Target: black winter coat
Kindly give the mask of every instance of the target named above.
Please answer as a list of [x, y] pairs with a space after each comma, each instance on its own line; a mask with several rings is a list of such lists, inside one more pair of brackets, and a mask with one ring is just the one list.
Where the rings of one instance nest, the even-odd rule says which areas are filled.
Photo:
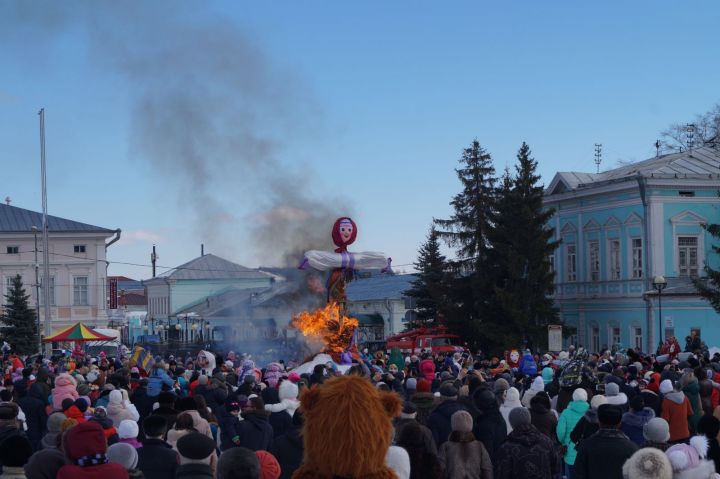
[[143, 443], [143, 447], [137, 449], [138, 457], [138, 463], [137, 467], [144, 475], [147, 479], [174, 479], [178, 466], [178, 456], [175, 450], [168, 444], [164, 441], [156, 439], [146, 439]]
[[38, 443], [46, 433], [47, 416], [45, 406], [47, 402], [43, 398], [42, 388], [38, 385], [33, 385], [30, 389], [29, 393], [18, 399], [17, 404], [25, 414], [27, 429], [26, 433], [28, 438], [33, 444]]
[[622, 466], [633, 453], [638, 450], [638, 446], [627, 438], [621, 431], [612, 429], [601, 429], [594, 435], [586, 439], [579, 445], [575, 462], [572, 473], [573, 479], [623, 479]]
[[554, 413], [543, 404], [536, 401], [531, 401], [529, 410], [531, 417], [531, 424], [555, 443], [557, 440], [556, 431], [558, 420]]
[[651, 408], [655, 413], [655, 417], [661, 417], [661, 412], [662, 398], [657, 394], [650, 390], [646, 389], [640, 393], [644, 401], [645, 406]]
[[165, 418], [167, 423], [166, 432], [173, 428], [176, 419], [179, 412], [173, 408], [165, 407], [166, 406], [161, 406], [153, 411], [151, 415], [156, 415], [161, 416]]
[[147, 395], [147, 387], [139, 387], [134, 390], [130, 399], [131, 403], [135, 405], [137, 409], [140, 416], [140, 423], [145, 418], [149, 416], [152, 412], [152, 407], [157, 398], [156, 397], [152, 398]]
[[239, 423], [238, 433], [240, 442], [238, 446], [244, 447], [253, 451], [264, 450], [269, 450], [273, 442], [273, 430], [268, 421], [268, 415], [255, 412], [248, 412], [243, 414], [244, 420]]
[[488, 411], [486, 411], [478, 417], [474, 423], [473, 432], [476, 439], [482, 442], [490, 457], [492, 463], [494, 464], [496, 460], [496, 455], [507, 436], [507, 425], [498, 408]]
[[281, 468], [281, 472], [280, 479], [291, 479], [294, 472], [303, 462], [304, 445], [302, 436], [300, 434], [300, 429], [293, 428], [288, 430], [283, 434], [275, 439], [272, 447], [270, 451], [277, 460]]
[[560, 473], [560, 464], [558, 452], [552, 440], [531, 425], [521, 425], [513, 429], [499, 449], [493, 462], [495, 479], [551, 479]]
[[451, 415], [458, 411], [466, 410], [463, 405], [454, 400], [446, 400], [437, 405], [428, 418], [427, 425], [431, 432], [438, 450], [442, 444], [447, 441], [449, 436], [452, 431], [451, 422]]
[[222, 416], [218, 418], [220, 429], [220, 450], [223, 451], [238, 446], [232, 440], [236, 435], [239, 439], [240, 431], [240, 421], [238, 417], [234, 416], [229, 413], [225, 412]]
[[269, 418], [269, 422], [273, 429], [274, 437], [276, 438], [283, 434], [293, 427], [292, 418], [287, 412], [283, 410], [283, 411], [274, 412], [270, 413]]
[[599, 430], [597, 411], [589, 408], [581, 419], [577, 423], [571, 432], [570, 437], [571, 441], [576, 445], [576, 449], [582, 441], [590, 437]]
[[188, 464], [184, 465], [178, 466], [175, 478], [180, 479], [214, 479], [213, 471], [210, 465], [200, 464]]

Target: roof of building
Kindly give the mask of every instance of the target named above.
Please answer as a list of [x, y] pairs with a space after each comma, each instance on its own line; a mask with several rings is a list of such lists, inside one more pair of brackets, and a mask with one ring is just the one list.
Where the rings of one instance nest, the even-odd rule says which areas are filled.
[[[32, 227], [35, 226], [41, 230], [43, 223], [43, 217], [42, 213], [37, 212], [14, 206], [5, 204], [0, 204], [0, 232], [7, 233], [27, 233], [32, 231]], [[57, 233], [102, 233], [113, 234], [114, 230], [62, 218], [56, 216], [48, 215], [48, 227], [50, 232]]]
[[[175, 280], [197, 280], [220, 279], [273, 279], [274, 275], [265, 272], [258, 269], [252, 269], [229, 261], [212, 254], [206, 254], [161, 274], [157, 277]], [[153, 281], [153, 279], [145, 281], [148, 282]]]
[[417, 279], [417, 276], [413, 274], [397, 275], [393, 274], [378, 274], [365, 278], [358, 278], [349, 283], [347, 287], [347, 296], [349, 301], [368, 301], [388, 299], [400, 299], [404, 297], [404, 292], [411, 288], [411, 283]]
[[706, 146], [694, 149], [660, 156], [599, 173], [569, 172], [559, 172], [555, 175], [545, 194], [555, 194], [584, 188], [588, 188], [618, 181], [633, 180], [639, 176], [647, 178], [683, 178], [716, 179], [720, 178], [720, 151]]

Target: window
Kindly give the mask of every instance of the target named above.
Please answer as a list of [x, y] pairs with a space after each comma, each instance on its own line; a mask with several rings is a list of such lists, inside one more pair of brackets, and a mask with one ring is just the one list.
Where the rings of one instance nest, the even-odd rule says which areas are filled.
[[86, 245], [74, 245], [74, 253], [86, 253]]
[[592, 241], [588, 243], [589, 259], [589, 267], [590, 281], [597, 282], [600, 278], [600, 258], [599, 241]]
[[695, 192], [693, 191], [679, 191], [679, 196], [684, 197], [693, 197], [695, 196]]
[[88, 276], [74, 276], [73, 279], [73, 305], [78, 306], [88, 306]]
[[567, 262], [567, 276], [566, 278], [568, 282], [575, 282], [577, 279], [576, 256], [576, 245], [572, 244], [568, 244], [566, 248]]
[[610, 253], [610, 280], [620, 280], [621, 278], [620, 240], [614, 239], [610, 241], [609, 245]]
[[633, 328], [634, 336], [634, 345], [635, 349], [641, 351], [643, 347], [642, 344], [642, 328], [636, 327]]
[[595, 326], [596, 327], [592, 327], [591, 334], [591, 344], [592, 352], [599, 352], [600, 350], [600, 340], [599, 327]]
[[50, 306], [56, 306], [55, 297], [55, 284], [54, 282], [55, 278], [51, 275], [49, 282], [45, 283], [44, 278], [41, 278], [40, 286], [40, 290], [39, 292], [40, 296], [39, 298], [40, 304], [44, 304], [44, 292], [42, 288], [47, 286], [49, 290], [50, 300]]
[[19, 254], [19, 246], [7, 246], [6, 250], [7, 254]]
[[643, 277], [642, 242], [642, 238], [632, 238], [632, 278], [637, 279]]
[[612, 346], [616, 346], [620, 345], [621, 341], [621, 331], [619, 327], [612, 327], [611, 330], [611, 338]]
[[696, 277], [698, 274], [698, 237], [678, 237], [678, 259], [679, 277]]

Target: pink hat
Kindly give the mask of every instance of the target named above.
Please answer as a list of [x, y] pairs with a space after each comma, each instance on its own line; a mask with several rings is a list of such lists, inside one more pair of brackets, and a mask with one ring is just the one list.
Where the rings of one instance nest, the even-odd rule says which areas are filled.
[[293, 372], [288, 375], [288, 379], [294, 383], [297, 383], [300, 379], [300, 375], [294, 372]]

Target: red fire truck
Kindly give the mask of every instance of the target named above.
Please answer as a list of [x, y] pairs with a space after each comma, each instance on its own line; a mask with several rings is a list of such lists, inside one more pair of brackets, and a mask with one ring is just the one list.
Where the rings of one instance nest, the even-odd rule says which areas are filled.
[[442, 326], [437, 327], [419, 328], [406, 331], [390, 337], [386, 339], [386, 348], [389, 352], [395, 347], [400, 348], [401, 352], [413, 353], [415, 354], [427, 351], [434, 353], [447, 353], [464, 352], [466, 349], [462, 344], [461, 338], [457, 335], [450, 333], [446, 327]]

